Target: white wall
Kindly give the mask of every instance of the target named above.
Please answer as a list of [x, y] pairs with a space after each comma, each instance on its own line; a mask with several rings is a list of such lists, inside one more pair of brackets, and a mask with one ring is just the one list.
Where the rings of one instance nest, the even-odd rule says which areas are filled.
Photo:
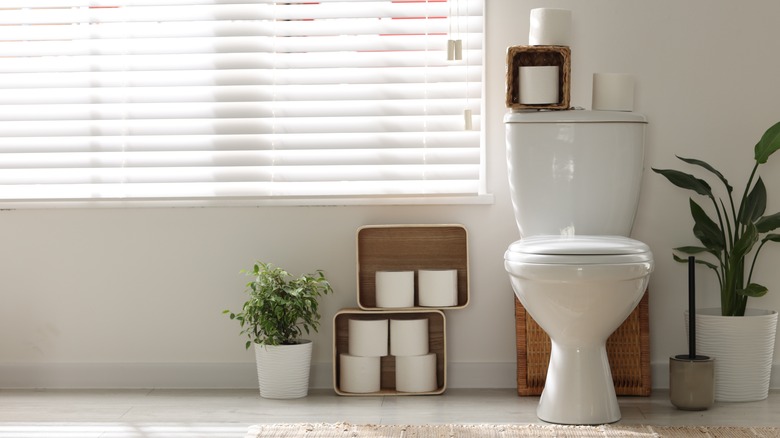
[[[487, 97], [488, 185], [496, 200], [492, 205], [439, 206], [85, 209], [0, 211], [0, 386], [252, 386], [253, 356], [244, 350], [237, 324], [220, 313], [222, 309], [240, 307], [245, 279], [238, 272], [258, 259], [281, 265], [296, 273], [323, 268], [338, 292], [323, 302], [323, 327], [315, 338], [315, 386], [330, 387], [331, 321], [337, 309], [356, 305], [354, 231], [363, 224], [402, 223], [463, 223], [470, 232], [472, 304], [466, 309], [447, 313], [449, 387], [514, 386], [515, 341], [512, 291], [502, 265], [504, 248], [517, 237], [506, 184], [503, 131], [505, 47], [527, 43], [529, 9], [538, 6], [573, 9], [572, 104], [589, 108], [592, 72], [628, 72], [637, 76], [636, 110], [649, 118], [644, 185], [633, 236], [650, 244], [658, 265], [651, 281], [651, 348], [655, 387], [666, 387], [668, 356], [686, 352], [682, 314], [685, 305], [686, 269], [671, 260], [671, 247], [693, 243], [686, 194], [650, 171], [649, 167], [679, 167], [674, 154], [703, 158], [723, 171], [737, 188], [744, 184], [752, 162], [752, 147], [766, 128], [780, 119], [779, 46], [774, 20], [780, 15], [780, 2], [760, 2], [744, 8], [729, 0], [588, 0], [487, 0]], [[768, 296], [751, 302], [751, 306], [780, 309], [780, 271], [772, 268], [780, 257], [780, 246], [766, 248], [755, 279], [771, 288]], [[769, 212], [780, 211], [780, 157], [774, 157], [761, 170], [770, 192]], [[717, 306], [716, 280], [701, 270], [699, 303]]]

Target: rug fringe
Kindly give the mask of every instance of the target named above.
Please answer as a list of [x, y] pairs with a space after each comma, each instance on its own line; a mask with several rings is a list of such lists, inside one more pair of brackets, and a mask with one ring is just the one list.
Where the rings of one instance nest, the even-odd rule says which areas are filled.
[[584, 426], [572, 426], [537, 424], [443, 424], [421, 425], [400, 425], [333, 423], [285, 423], [252, 425], [244, 438], [611, 438], [616, 437], [639, 438], [780, 438], [780, 429], [772, 427], [684, 426], [618, 425]]

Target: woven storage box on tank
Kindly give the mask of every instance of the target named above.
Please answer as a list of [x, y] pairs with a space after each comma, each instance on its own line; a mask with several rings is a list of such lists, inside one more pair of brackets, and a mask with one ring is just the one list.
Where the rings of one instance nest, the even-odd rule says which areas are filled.
[[[648, 291], [646, 291], [639, 304], [624, 322], [608, 339], [606, 347], [616, 393], [620, 396], [649, 396], [651, 392], [649, 336], [649, 316]], [[517, 391], [520, 396], [540, 395], [544, 387], [551, 349], [549, 337], [527, 312], [517, 298], [515, 299], [517, 362]]]
[[[551, 109], [564, 110], [570, 107], [571, 52], [569, 47], [563, 46], [512, 46], [507, 49], [506, 72], [506, 107], [514, 110], [521, 109]], [[539, 67], [542, 66], [559, 66], [559, 101], [551, 104], [520, 104], [519, 87], [518, 79], [520, 67]]]

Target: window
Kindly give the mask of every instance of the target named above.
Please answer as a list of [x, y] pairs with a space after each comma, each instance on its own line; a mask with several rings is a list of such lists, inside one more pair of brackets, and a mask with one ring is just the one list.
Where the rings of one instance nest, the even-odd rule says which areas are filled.
[[[364, 198], [483, 195], [484, 179], [481, 138], [483, 0], [101, 0], [2, 0], [0, 16], [0, 203], [7, 205], [55, 201], [165, 201], [345, 199]], [[448, 59], [448, 40], [462, 43], [462, 59]]]

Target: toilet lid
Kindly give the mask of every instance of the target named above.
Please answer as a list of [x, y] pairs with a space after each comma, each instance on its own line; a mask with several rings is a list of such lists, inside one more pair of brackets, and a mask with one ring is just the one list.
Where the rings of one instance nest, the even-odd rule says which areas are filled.
[[624, 236], [531, 236], [514, 242], [505, 253], [505, 260], [514, 262], [556, 264], [614, 264], [648, 262], [653, 260], [652, 253], [647, 245], [639, 241]]

